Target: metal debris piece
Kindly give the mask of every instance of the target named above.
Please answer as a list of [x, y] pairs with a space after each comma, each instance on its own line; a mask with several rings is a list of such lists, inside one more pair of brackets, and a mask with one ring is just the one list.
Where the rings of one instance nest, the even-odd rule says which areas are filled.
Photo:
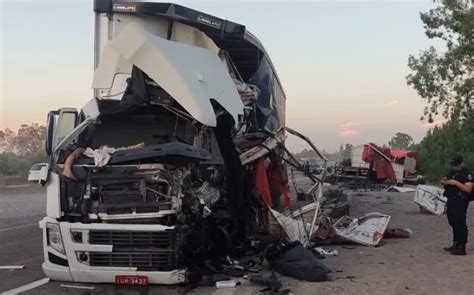
[[341, 217], [334, 225], [334, 229], [339, 237], [361, 244], [369, 246], [375, 246], [379, 245], [391, 217], [389, 215], [373, 212], [359, 218], [354, 218], [347, 216]]
[[394, 186], [390, 186], [387, 190], [387, 192], [395, 192], [406, 193], [415, 192], [416, 190], [415, 188], [411, 187], [404, 187]]
[[321, 247], [317, 247], [313, 249], [319, 254], [325, 256], [338, 256], [338, 254], [339, 254], [337, 250], [327, 250]]
[[442, 215], [445, 211], [446, 204], [447, 198], [443, 196], [444, 189], [439, 188], [434, 186], [424, 185], [418, 185], [415, 193], [414, 202], [420, 206], [420, 209], [423, 209], [433, 214], [438, 215]]
[[302, 221], [303, 220], [298, 220], [280, 213], [277, 211], [270, 208], [272, 214], [281, 226], [285, 232], [288, 237], [288, 241], [299, 241], [302, 245], [306, 247], [309, 243], [309, 236], [310, 238], [309, 231], [310, 225]]
[[286, 137], [282, 128], [272, 137], [268, 137], [264, 142], [259, 145], [252, 148], [240, 154], [241, 165], [246, 165], [254, 161], [263, 157], [268, 154], [271, 150], [275, 149], [277, 145], [282, 143], [285, 141]]

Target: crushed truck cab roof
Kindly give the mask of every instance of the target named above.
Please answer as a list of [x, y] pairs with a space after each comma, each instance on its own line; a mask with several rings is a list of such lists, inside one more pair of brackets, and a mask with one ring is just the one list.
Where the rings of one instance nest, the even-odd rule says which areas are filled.
[[216, 119], [214, 110], [210, 100], [213, 99], [232, 115], [235, 121], [238, 122], [238, 116], [243, 114], [243, 104], [235, 85], [230, 76], [228, 70], [215, 52], [207, 49], [167, 40], [154, 35], [143, 28], [131, 23], [126, 26], [115, 39], [109, 40], [104, 50], [102, 59], [94, 75], [93, 88], [111, 88], [116, 73], [131, 73], [133, 65], [138, 67], [166, 91], [195, 119], [206, 126], [216, 127]]

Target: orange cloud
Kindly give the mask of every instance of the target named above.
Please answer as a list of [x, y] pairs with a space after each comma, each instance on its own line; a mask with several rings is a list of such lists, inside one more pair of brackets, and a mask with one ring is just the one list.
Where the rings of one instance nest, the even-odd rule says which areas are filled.
[[337, 134], [341, 137], [354, 137], [360, 135], [360, 133], [357, 129], [358, 126], [352, 122], [346, 122], [340, 126], [340, 130]]
[[354, 137], [360, 135], [360, 132], [359, 132], [355, 130], [342, 130], [338, 132], [338, 135], [341, 137]]

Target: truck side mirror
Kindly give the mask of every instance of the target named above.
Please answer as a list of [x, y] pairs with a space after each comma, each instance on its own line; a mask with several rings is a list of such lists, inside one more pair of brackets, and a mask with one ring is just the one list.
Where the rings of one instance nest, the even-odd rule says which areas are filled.
[[52, 143], [54, 131], [55, 120], [55, 116], [54, 112], [50, 112], [48, 113], [47, 124], [47, 129], [45, 145], [45, 149], [46, 153], [48, 156], [51, 155], [52, 151]]
[[39, 183], [43, 186], [47, 183], [49, 174], [49, 164], [48, 164], [44, 166], [43, 166], [40, 171], [39, 179]]

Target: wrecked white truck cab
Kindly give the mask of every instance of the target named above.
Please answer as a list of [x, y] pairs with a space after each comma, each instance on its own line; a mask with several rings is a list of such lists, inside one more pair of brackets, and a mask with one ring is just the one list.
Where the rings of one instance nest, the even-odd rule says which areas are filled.
[[[43, 269], [48, 277], [60, 281], [171, 284], [189, 282], [206, 260], [221, 259], [242, 249], [248, 237], [265, 230], [267, 209], [281, 207], [278, 200], [285, 192], [283, 166], [285, 118], [285, 96], [271, 62], [261, 43], [241, 25], [174, 4], [140, 1], [96, 0], [94, 4], [95, 18], [95, 70], [93, 84], [95, 97], [79, 112], [69, 107], [49, 112], [46, 150], [49, 157], [49, 169], [41, 181], [47, 186], [47, 216], [39, 223], [43, 230], [44, 258]], [[259, 181], [259, 167], [267, 170], [279, 182], [277, 186]], [[315, 193], [316, 183], [308, 194]]]

